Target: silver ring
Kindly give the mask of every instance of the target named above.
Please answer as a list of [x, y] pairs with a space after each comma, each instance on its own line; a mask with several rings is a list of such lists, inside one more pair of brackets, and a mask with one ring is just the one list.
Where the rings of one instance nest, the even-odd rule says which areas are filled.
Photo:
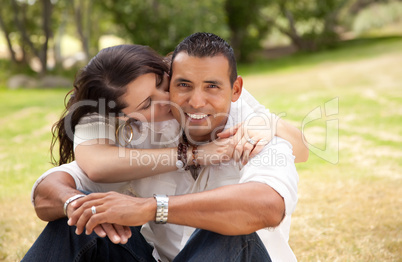
[[256, 145], [256, 142], [252, 139], [251, 138], [246, 141], [252, 145]]
[[92, 206], [91, 209], [93, 215], [96, 214], [96, 207], [94, 206]]

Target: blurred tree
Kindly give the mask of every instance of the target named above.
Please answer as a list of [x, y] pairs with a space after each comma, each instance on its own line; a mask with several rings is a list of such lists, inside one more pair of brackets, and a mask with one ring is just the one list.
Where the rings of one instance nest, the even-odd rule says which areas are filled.
[[90, 23], [91, 23], [90, 19], [92, 11], [92, 0], [71, 0], [66, 3], [70, 3], [73, 13], [78, 35], [81, 42], [82, 48], [87, 60], [91, 57], [90, 52], [89, 42], [91, 29]]
[[82, 52], [84, 53], [85, 57], [84, 61], [87, 61], [95, 55], [99, 50], [99, 40], [102, 35], [109, 33], [114, 34], [119, 33], [115, 31], [115, 26], [112, 21], [112, 17], [109, 10], [105, 9], [103, 4], [101, 2], [92, 0], [53, 0], [57, 2], [58, 9], [60, 10], [60, 20], [58, 30], [59, 38], [65, 34], [76, 37], [80, 41]]
[[288, 37], [299, 50], [312, 51], [336, 44], [339, 38], [339, 28], [350, 17], [373, 3], [398, 1], [402, 0], [301, 0], [297, 1], [283, 0], [215, 0], [193, 1], [167, 0], [106, 0], [100, 1], [86, 0], [3, 0], [0, 12], [0, 29], [3, 31], [12, 62], [22, 65], [27, 65], [33, 60], [38, 60], [42, 75], [46, 73], [48, 62], [48, 50], [53, 50], [56, 67], [62, 63], [61, 45], [62, 35], [75, 35], [80, 41], [83, 52], [88, 59], [98, 52], [99, 39], [102, 35], [111, 34], [122, 38], [132, 43], [148, 45], [163, 54], [170, 53], [183, 38], [197, 31], [213, 32], [230, 41], [240, 62], [252, 59], [252, 54], [261, 47], [260, 43], [267, 35], [270, 29], [275, 28]]
[[47, 69], [47, 59], [49, 39], [52, 37], [53, 31], [50, 26], [51, 21], [52, 5], [50, 1], [51, 0], [41, 0], [43, 10], [42, 11], [42, 15], [43, 21], [42, 25], [44, 34], [44, 41], [42, 45], [42, 49], [40, 53], [41, 69], [41, 74], [43, 75], [46, 73]]
[[[2, 1], [2, 7], [0, 10], [0, 24], [5, 37], [8, 44], [7, 46], [9, 50], [10, 55], [13, 61], [17, 63], [26, 65], [27, 61], [24, 48], [22, 46], [23, 43], [21, 39], [22, 39], [21, 34], [14, 33], [19, 30], [17, 27], [19, 19], [18, 12], [14, 11], [19, 8], [14, 1], [10, 0], [10, 1]], [[21, 45], [20, 57], [17, 57], [17, 49], [15, 46], [15, 42]]]
[[[10, 55], [11, 59], [13, 63], [18, 63], [18, 61], [16, 57], [16, 53], [13, 48], [10, 33], [10, 29], [12, 28], [8, 28], [4, 19], [3, 18], [3, 14], [1, 14], [0, 17], [0, 27], [2, 30], [4, 34], [5, 40], [6, 38], [7, 45]], [[3, 7], [4, 9], [4, 6]]]
[[318, 0], [301, 0], [297, 1], [281, 0], [277, 0], [265, 9], [266, 21], [274, 26], [285, 35], [289, 37], [293, 45], [300, 50], [307, 51], [312, 51], [335, 45], [339, 39], [339, 35], [337, 30], [339, 27], [339, 14], [342, 9], [349, 0], [328, 0], [324, 1]]
[[[53, 31], [54, 27], [51, 19], [51, 15], [53, 10], [53, 6], [50, 0], [27, 1], [23, 0], [11, 0], [3, 4], [1, 10], [1, 17], [0, 22], [2, 30], [5, 35], [8, 45], [9, 52], [13, 62], [24, 65], [28, 65], [31, 60], [35, 59], [39, 62], [41, 75], [45, 74], [47, 70], [48, 53], [49, 43], [53, 36]], [[16, 50], [19, 50], [21, 55], [17, 58]]]
[[[402, 20], [402, 1], [397, 1], [383, 1], [382, 3], [376, 2], [359, 11], [353, 18], [350, 28], [355, 35], [359, 35], [367, 33], [374, 32], [377, 28], [378, 32], [374, 35], [381, 35], [381, 29], [387, 28], [391, 28], [395, 25], [395, 29], [401, 24]], [[384, 31], [386, 35], [388, 30], [390, 29]], [[377, 19], [373, 19], [374, 16]]]
[[[38, 3], [31, 4], [31, 5], [24, 1], [10, 0], [13, 13], [13, 21], [19, 34], [20, 42], [22, 49], [23, 57], [23, 61], [27, 61], [27, 53], [37, 58], [40, 63], [40, 71], [41, 75], [45, 75], [47, 68], [47, 53], [49, 40], [53, 34], [50, 25], [50, 18], [52, 10], [52, 5], [50, 0], [42, 0]], [[42, 16], [42, 20], [36, 18]], [[32, 39], [34, 35], [37, 39]]]
[[390, 2], [389, 0], [351, 0], [350, 2], [350, 6], [348, 9], [349, 13], [353, 15], [356, 15], [360, 11], [365, 8], [375, 3], [379, 3]]
[[227, 21], [230, 31], [230, 41], [239, 61], [246, 61], [250, 59], [250, 54], [261, 48], [260, 41], [266, 34], [269, 28], [269, 24], [264, 21], [259, 10], [268, 3], [264, 0], [251, 0], [247, 1], [241, 0], [225, 0], [225, 9], [227, 17]]
[[69, 14], [73, 17], [75, 26], [74, 28], [70, 28], [71, 33], [77, 36], [81, 43], [81, 46], [87, 60], [94, 56], [99, 50], [99, 38], [104, 34], [110, 33], [111, 34], [116, 34], [115, 29], [116, 26], [112, 23], [112, 17], [110, 14], [110, 10], [104, 8], [103, 1], [102, 2], [91, 0], [64, 0], [70, 12]]
[[172, 0], [134, 0], [130, 1], [122, 0], [105, 0], [100, 2], [107, 11], [112, 13], [114, 22], [118, 27], [114, 33], [129, 39], [131, 43], [148, 45], [163, 54], [173, 51], [176, 45], [185, 37], [197, 31], [209, 31], [224, 35], [226, 27], [224, 20], [223, 0], [188, 1]]
[[[40, 74], [44, 75], [48, 69], [49, 54], [54, 54], [53, 60], [56, 68], [60, 66], [62, 62], [61, 45], [62, 38], [64, 34], [76, 35], [82, 44], [82, 49], [85, 54], [87, 59], [93, 56], [98, 50], [98, 42], [99, 38], [109, 27], [111, 18], [105, 13], [99, 13], [105, 9], [99, 9], [99, 5], [94, 5], [92, 0], [10, 0], [8, 1], [3, 1], [0, 11], [0, 28], [5, 37], [11, 60], [19, 66], [29, 66], [33, 61], [37, 61], [40, 66]], [[102, 17], [104, 20], [100, 21]]]

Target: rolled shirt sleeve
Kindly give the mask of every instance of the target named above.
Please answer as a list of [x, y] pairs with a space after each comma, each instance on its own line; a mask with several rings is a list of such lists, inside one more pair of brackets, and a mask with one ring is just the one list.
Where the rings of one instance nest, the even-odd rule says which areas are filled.
[[252, 181], [267, 184], [280, 194], [284, 199], [286, 211], [286, 215], [290, 216], [295, 209], [298, 199], [297, 194], [298, 174], [295, 167], [291, 144], [285, 140], [275, 136], [274, 138], [263, 150], [247, 163], [247, 165], [243, 167], [240, 183], [250, 182]]
[[111, 144], [115, 144], [115, 119], [112, 118], [108, 119], [98, 114], [89, 114], [84, 116], [75, 127], [74, 138], [74, 149], [81, 143], [95, 139], [107, 139], [111, 141]]
[[52, 168], [47, 171], [38, 178], [34, 184], [31, 193], [31, 201], [34, 206], [34, 193], [37, 187], [47, 176], [51, 175], [55, 172], [65, 172], [69, 174], [74, 180], [76, 185], [76, 189], [81, 191], [90, 192], [102, 192], [115, 191], [120, 192], [124, 190], [130, 182], [110, 183], [98, 183], [94, 182], [88, 178], [84, 172], [78, 165], [74, 160], [73, 162]]

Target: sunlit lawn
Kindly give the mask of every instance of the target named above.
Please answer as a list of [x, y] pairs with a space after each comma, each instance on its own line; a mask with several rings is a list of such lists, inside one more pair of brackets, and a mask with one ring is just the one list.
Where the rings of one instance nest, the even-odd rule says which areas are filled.
[[[244, 74], [246, 88], [275, 113], [286, 114], [285, 118], [303, 130], [312, 150], [308, 163], [298, 164], [300, 180], [299, 185], [299, 203], [293, 217], [290, 243], [299, 261], [402, 261], [402, 39], [389, 39], [380, 41], [357, 43], [341, 49], [312, 55], [301, 55], [251, 66], [240, 66], [240, 74]], [[37, 177], [50, 167], [49, 158], [50, 127], [60, 114], [63, 107], [63, 101], [66, 90], [23, 90], [11, 91], [0, 88], [0, 261], [19, 261], [45, 226], [36, 216], [30, 202], [30, 189]]]

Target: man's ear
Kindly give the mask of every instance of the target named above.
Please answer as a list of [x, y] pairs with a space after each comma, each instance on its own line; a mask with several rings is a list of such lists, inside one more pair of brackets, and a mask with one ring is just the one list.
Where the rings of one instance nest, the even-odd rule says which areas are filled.
[[238, 76], [236, 80], [233, 85], [232, 92], [232, 97], [231, 101], [234, 102], [236, 102], [239, 98], [242, 92], [243, 82], [243, 80], [241, 76]]

